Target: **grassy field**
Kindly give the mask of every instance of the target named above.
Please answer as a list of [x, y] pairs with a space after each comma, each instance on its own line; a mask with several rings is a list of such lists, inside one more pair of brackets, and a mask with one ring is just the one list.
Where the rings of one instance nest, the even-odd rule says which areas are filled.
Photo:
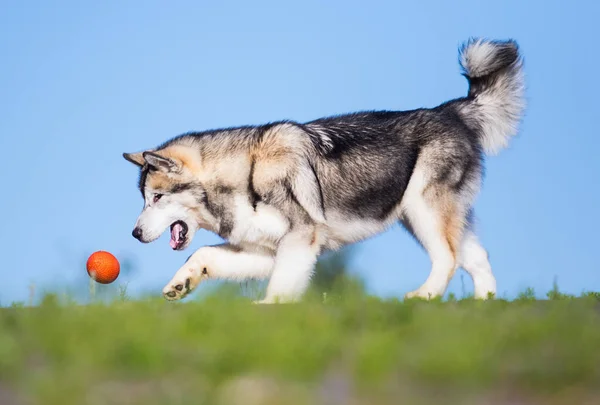
[[248, 299], [223, 293], [175, 304], [152, 298], [138, 301], [121, 300], [85, 305], [61, 302], [56, 296], [48, 295], [35, 307], [14, 306], [0, 310], [0, 405], [37, 404], [49, 405], [118, 404], [341, 404], [600, 404], [600, 298], [596, 293], [572, 298], [554, 291], [548, 300], [534, 300], [530, 290], [511, 302], [500, 299], [481, 303], [470, 299], [428, 302], [381, 300], [347, 288], [343, 292], [309, 296], [300, 304], [268, 306], [251, 305]]

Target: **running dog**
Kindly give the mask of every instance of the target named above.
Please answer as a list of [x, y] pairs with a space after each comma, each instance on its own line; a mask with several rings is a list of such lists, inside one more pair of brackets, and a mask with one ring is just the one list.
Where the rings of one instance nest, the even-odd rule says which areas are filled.
[[385, 231], [394, 224], [401, 223], [429, 254], [431, 262], [430, 274], [422, 286], [405, 296], [429, 299], [443, 295], [458, 266], [465, 269], [473, 279], [475, 297], [485, 299], [496, 294], [496, 282], [488, 258], [473, 229], [473, 204], [482, 182], [484, 157], [503, 150], [518, 132], [525, 108], [523, 62], [516, 41], [470, 39], [459, 48], [459, 62], [469, 86], [467, 96], [448, 101], [434, 108], [423, 108], [407, 111], [370, 111], [327, 117], [304, 123], [282, 121], [261, 125], [211, 130], [180, 135], [153, 149], [122, 155], [140, 169], [139, 187], [145, 204], [132, 233], [141, 243], [153, 242], [170, 226], [172, 249], [183, 250], [189, 246], [197, 230], [202, 228], [218, 234], [227, 243], [202, 247], [192, 254], [163, 290], [165, 299], [177, 300], [187, 296], [205, 279], [245, 280], [269, 278], [265, 297], [259, 303], [292, 302], [300, 299], [309, 285], [316, 261], [321, 253], [363, 240]]

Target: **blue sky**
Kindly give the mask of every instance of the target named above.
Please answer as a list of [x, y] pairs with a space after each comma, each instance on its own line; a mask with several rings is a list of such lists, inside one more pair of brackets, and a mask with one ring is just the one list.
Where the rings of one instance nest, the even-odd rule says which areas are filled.
[[[525, 56], [528, 106], [521, 133], [501, 155], [488, 159], [486, 181], [476, 205], [480, 238], [489, 251], [500, 294], [510, 297], [530, 285], [541, 293], [550, 289], [555, 276], [564, 291], [600, 290], [599, 241], [600, 173], [598, 116], [600, 84], [597, 73], [600, 5], [591, 1], [513, 1], [491, 2], [469, 1], [302, 1], [210, 2], [182, 1], [76, 2], [5, 2], [0, 13], [0, 149], [2, 156], [0, 303], [4, 304], [27, 299], [29, 283], [46, 288], [65, 288], [85, 279], [85, 258], [95, 250], [110, 250], [120, 258], [133, 257], [140, 271], [123, 278], [132, 294], [143, 291], [158, 292], [192, 251], [171, 252], [166, 234], [153, 244], [141, 245], [130, 234], [143, 202], [136, 188], [137, 172], [120, 154], [152, 147], [181, 132], [286, 119], [304, 121], [327, 115], [367, 109], [407, 109], [432, 106], [467, 93], [466, 80], [458, 73], [457, 46], [471, 36], [517, 39]], [[371, 291], [384, 297], [399, 296], [419, 286], [429, 274], [429, 258], [401, 228], [396, 228], [357, 246], [354, 263]], [[190, 248], [220, 241], [216, 236], [201, 231]], [[461, 271], [451, 284], [450, 291], [461, 293]], [[468, 292], [472, 282], [465, 276]]]

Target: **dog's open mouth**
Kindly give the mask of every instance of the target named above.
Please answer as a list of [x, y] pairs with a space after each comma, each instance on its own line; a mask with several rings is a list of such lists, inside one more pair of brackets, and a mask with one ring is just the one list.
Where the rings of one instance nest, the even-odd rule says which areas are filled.
[[187, 239], [186, 235], [188, 231], [188, 227], [186, 223], [182, 221], [175, 221], [171, 226], [171, 234], [170, 245], [173, 250], [180, 250], [185, 243]]

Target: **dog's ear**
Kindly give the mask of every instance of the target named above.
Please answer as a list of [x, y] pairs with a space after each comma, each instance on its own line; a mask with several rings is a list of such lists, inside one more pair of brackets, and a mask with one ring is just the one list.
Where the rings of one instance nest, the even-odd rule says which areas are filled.
[[159, 170], [165, 172], [175, 172], [179, 171], [180, 167], [178, 163], [172, 159], [163, 156], [159, 154], [154, 152], [147, 151], [142, 154], [143, 158], [147, 164]]
[[123, 153], [123, 157], [128, 161], [140, 167], [144, 165], [146, 163], [145, 162], [142, 151], [138, 153]]

